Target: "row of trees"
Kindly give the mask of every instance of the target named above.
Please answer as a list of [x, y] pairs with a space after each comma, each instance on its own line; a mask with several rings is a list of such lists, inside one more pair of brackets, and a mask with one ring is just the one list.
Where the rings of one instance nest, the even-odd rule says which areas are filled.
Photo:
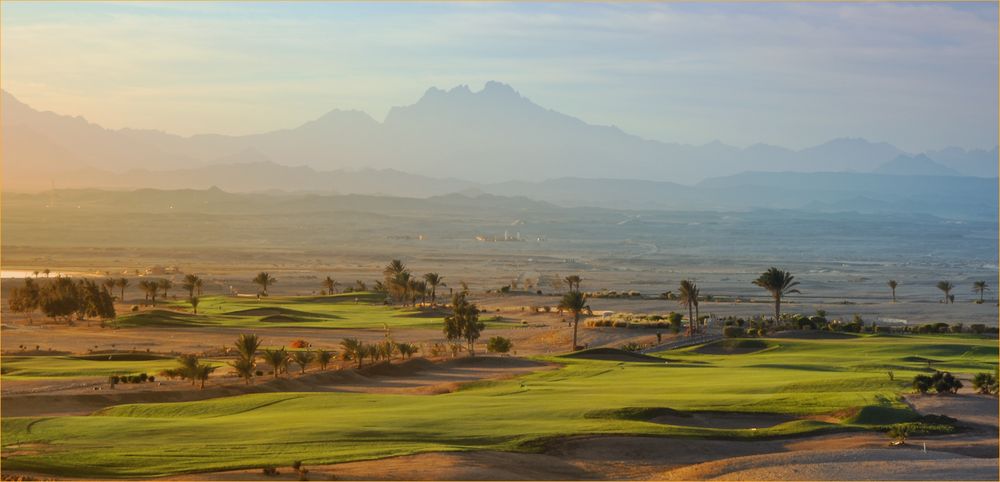
[[[956, 297], [950, 293], [957, 287], [949, 281], [943, 280], [937, 283], [936, 287], [944, 293], [944, 303], [954, 303]], [[985, 281], [974, 281], [972, 291], [979, 293], [979, 298], [978, 302], [981, 303], [984, 301], [984, 293], [990, 290], [988, 283]], [[895, 303], [895, 290], [898, 283], [894, 280], [890, 280], [889, 285], [893, 292], [893, 300]]]
[[26, 315], [31, 323], [31, 314], [37, 310], [41, 310], [43, 314], [55, 320], [62, 319], [71, 323], [74, 318], [79, 319], [96, 318], [102, 321], [115, 319], [114, 297], [106, 286], [101, 286], [89, 279], [75, 280], [62, 276], [39, 282], [31, 278], [24, 278], [24, 286], [12, 288], [8, 302], [11, 310]]
[[432, 305], [436, 305], [436, 291], [439, 286], [447, 286], [444, 282], [444, 277], [434, 272], [426, 273], [420, 278], [412, 274], [401, 260], [393, 259], [383, 270], [383, 280], [376, 283], [376, 291], [382, 291], [387, 293], [394, 299], [404, 304], [409, 303], [415, 306], [418, 296], [423, 303], [430, 295]]

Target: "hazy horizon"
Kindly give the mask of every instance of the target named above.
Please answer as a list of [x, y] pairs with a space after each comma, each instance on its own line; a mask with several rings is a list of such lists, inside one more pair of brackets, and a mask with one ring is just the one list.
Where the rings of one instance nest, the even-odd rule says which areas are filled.
[[361, 110], [381, 123], [392, 107], [410, 105], [432, 86], [445, 90], [467, 84], [475, 92], [490, 79], [508, 84], [537, 104], [597, 125], [611, 125], [646, 139], [699, 146], [717, 141], [740, 148], [760, 143], [800, 149], [843, 137], [888, 142], [911, 154], [949, 146], [990, 149], [997, 145], [997, 4], [731, 5], [650, 4], [584, 5], [441, 4], [414, 6], [391, 4], [31, 4], [3, 2], [3, 88], [32, 107], [85, 118], [107, 128], [153, 129], [185, 136], [210, 133], [240, 135], [294, 128], [336, 109]]

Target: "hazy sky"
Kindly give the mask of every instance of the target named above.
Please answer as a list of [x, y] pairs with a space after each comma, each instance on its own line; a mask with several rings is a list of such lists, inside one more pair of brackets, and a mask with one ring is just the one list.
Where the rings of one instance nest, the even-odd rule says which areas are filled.
[[537, 103], [596, 124], [610, 124], [651, 139], [700, 144], [716, 139], [739, 146], [762, 142], [800, 148], [845, 135], [887, 141], [911, 151], [947, 146], [992, 147], [998, 142], [997, 4], [700, 4], [424, 4], [420, 5], [321, 3], [40, 4], [2, 2], [2, 87], [35, 107], [84, 117], [107, 127], [154, 128], [181, 134], [214, 133], [244, 134], [297, 126], [334, 108], [365, 110], [380, 121], [391, 106], [413, 103], [430, 86], [445, 88], [467, 83], [476, 91], [489, 79], [506, 82]]

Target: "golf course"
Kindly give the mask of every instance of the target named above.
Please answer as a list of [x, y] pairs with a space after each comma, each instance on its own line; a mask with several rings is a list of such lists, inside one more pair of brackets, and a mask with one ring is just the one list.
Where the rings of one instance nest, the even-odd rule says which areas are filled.
[[824, 339], [819, 332], [796, 337], [722, 341], [658, 353], [643, 359], [622, 352], [621, 361], [590, 359], [586, 351], [567, 356], [535, 357], [557, 368], [509, 378], [468, 383], [451, 392], [431, 395], [331, 392], [258, 393], [193, 402], [116, 405], [85, 416], [21, 417], [2, 419], [4, 469], [64, 476], [104, 478], [150, 477], [290, 465], [297, 460], [306, 465], [330, 464], [430, 452], [479, 451], [538, 452], [553, 440], [566, 437], [605, 435], [637, 435], [684, 439], [758, 440], [846, 431], [884, 432], [893, 424], [908, 424], [914, 433], [951, 433], [956, 427], [924, 418], [905, 403], [901, 395], [913, 392], [910, 382], [915, 375], [941, 370], [970, 373], [997, 369], [997, 341], [968, 335], [862, 335]]

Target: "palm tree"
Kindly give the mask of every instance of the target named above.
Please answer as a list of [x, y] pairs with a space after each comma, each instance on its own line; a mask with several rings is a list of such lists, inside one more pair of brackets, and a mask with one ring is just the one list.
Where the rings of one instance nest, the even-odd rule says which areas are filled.
[[407, 271], [406, 267], [401, 260], [393, 259], [386, 266], [383, 270], [383, 274], [387, 279], [391, 279], [397, 275]]
[[357, 362], [357, 367], [361, 368], [363, 361], [363, 357], [366, 355], [363, 350], [364, 346], [362, 342], [355, 338], [344, 338], [340, 344], [343, 349], [343, 355], [345, 360], [353, 360]]
[[268, 295], [268, 286], [274, 284], [278, 281], [269, 274], [270, 273], [264, 272], [259, 272], [256, 276], [252, 281], [253, 283], [261, 286], [263, 295], [266, 296]]
[[394, 277], [389, 280], [388, 286], [391, 293], [393, 293], [394, 297], [402, 301], [405, 306], [410, 286], [411, 276], [407, 270], [394, 275]]
[[559, 309], [565, 310], [571, 312], [574, 317], [573, 346], [572, 350], [577, 350], [577, 335], [579, 319], [582, 312], [590, 307], [586, 304], [587, 296], [578, 291], [570, 291], [564, 295], [559, 304]]
[[165, 279], [160, 279], [157, 283], [158, 287], [163, 290], [163, 298], [167, 298], [168, 294], [168, 290], [174, 286], [171, 280]]
[[35, 278], [37, 278], [40, 272], [39, 270], [34, 270], [33, 273]]
[[200, 287], [202, 284], [201, 278], [193, 274], [187, 274], [184, 279], [184, 282], [181, 287], [189, 293], [189, 298], [193, 298], [198, 290], [200, 295]]
[[896, 301], [896, 289], [899, 283], [895, 280], [889, 280], [887, 284], [890, 288], [892, 292], [892, 302], [895, 303]]
[[152, 303], [155, 307], [156, 298], [158, 294], [160, 288], [158, 282], [155, 280], [141, 280], [139, 283], [140, 288], [144, 291], [147, 300], [151, 300]]
[[308, 365], [314, 360], [315, 356], [313, 352], [306, 350], [299, 351], [293, 352], [292, 356], [294, 360], [300, 367], [301, 373], [304, 374]]
[[326, 370], [330, 362], [333, 358], [336, 352], [319, 349], [315, 353], [317, 362], [318, 362], [322, 370]]
[[113, 290], [116, 285], [116, 280], [112, 278], [107, 278], [102, 281], [102, 286], [108, 293], [113, 295]]
[[322, 284], [329, 295], [335, 293], [336, 287], [340, 285], [336, 280], [332, 279], [329, 275], [323, 280]]
[[241, 358], [244, 359], [253, 361], [255, 359], [256, 353], [262, 342], [262, 340], [255, 334], [241, 334], [235, 343], [235, 346]]
[[44, 275], [45, 273], [46, 278], [48, 278], [51, 272], [50, 269], [46, 268], [43, 271]]
[[424, 279], [427, 285], [431, 290], [432, 306], [436, 306], [436, 288], [439, 286], [447, 286], [443, 281], [443, 277], [436, 273], [432, 272], [424, 274]]
[[124, 291], [126, 287], [130, 284], [129, 280], [126, 278], [118, 278], [115, 283], [116, 287], [120, 288], [120, 301], [123, 302], [125, 301], [124, 295]]
[[193, 309], [193, 313], [197, 316], [197, 308], [200, 302], [200, 298], [196, 296], [192, 296], [189, 300], [189, 302], [191, 305]]
[[775, 322], [780, 321], [780, 316], [781, 300], [783, 296], [794, 293], [800, 293], [799, 289], [793, 289], [800, 283], [792, 280], [795, 278], [789, 272], [781, 270], [772, 266], [765, 272], [760, 275], [753, 283], [755, 285], [765, 289], [770, 292], [775, 302]]
[[251, 359], [243, 358], [242, 357], [228, 364], [233, 367], [239, 376], [245, 379], [245, 383], [249, 385], [254, 373], [256, 366], [255, 362]]
[[697, 320], [694, 315], [694, 309], [697, 304], [697, 299], [699, 295], [699, 289], [696, 284], [695, 284], [689, 280], [682, 280], [680, 284], [679, 291], [678, 300], [681, 305], [687, 307], [689, 312], [689, 328], [688, 333], [690, 337], [695, 333]]
[[201, 382], [200, 389], [204, 389], [206, 380], [209, 378], [210, 374], [214, 372], [217, 367], [210, 365], [205, 364], [201, 364], [196, 367], [195, 372], [195, 378]]
[[284, 348], [281, 348], [277, 350], [264, 349], [263, 358], [273, 367], [274, 373], [273, 371], [274, 378], [278, 378], [279, 374], [286, 368], [289, 360], [288, 354]]
[[985, 300], [983, 299], [985, 291], [989, 291], [988, 285], [986, 281], [975, 281], [973, 284], [973, 291], [978, 292], [980, 296], [979, 301], [981, 303]]
[[951, 290], [954, 289], [955, 285], [948, 281], [939, 281], [936, 286], [940, 290], [944, 293], [945, 299], [945, 303], [949, 303], [952, 299], [950, 295]]
[[575, 275], [571, 275], [564, 278], [565, 283], [567, 284], [570, 291], [580, 291], [580, 284], [582, 280], [581, 276]]

